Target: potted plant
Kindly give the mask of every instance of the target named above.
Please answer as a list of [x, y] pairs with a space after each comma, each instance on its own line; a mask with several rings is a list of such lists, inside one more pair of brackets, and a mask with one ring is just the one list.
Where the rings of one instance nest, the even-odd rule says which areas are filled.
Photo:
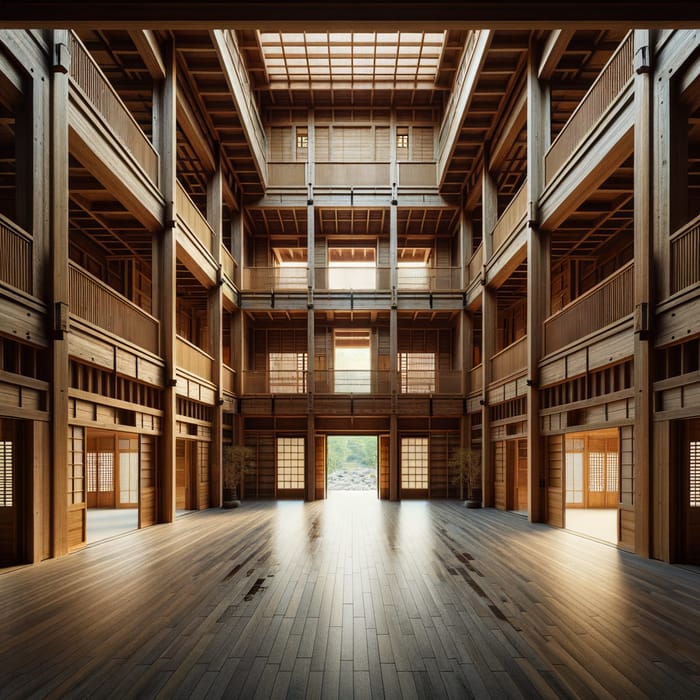
[[481, 508], [481, 498], [482, 494], [481, 483], [481, 450], [469, 448], [456, 448], [448, 462], [448, 467], [456, 471], [451, 483], [460, 487], [460, 500], [464, 500], [464, 505], [469, 508]]
[[252, 448], [236, 445], [224, 445], [222, 453], [223, 481], [223, 508], [232, 508], [240, 506], [241, 487], [246, 474], [252, 473], [255, 466], [255, 454]]

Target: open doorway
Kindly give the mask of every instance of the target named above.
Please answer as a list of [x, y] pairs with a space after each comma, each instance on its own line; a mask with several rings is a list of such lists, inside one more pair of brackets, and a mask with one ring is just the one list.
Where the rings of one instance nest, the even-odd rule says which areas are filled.
[[86, 440], [87, 543], [96, 542], [139, 528], [139, 435], [102, 430], [87, 430]]
[[620, 445], [618, 429], [607, 429], [580, 433], [566, 434], [565, 445], [565, 527], [570, 530], [615, 544], [619, 541], [617, 524], [619, 500], [620, 461], [619, 456]]
[[372, 492], [377, 493], [378, 453], [378, 437], [374, 435], [333, 435], [327, 437], [326, 449], [327, 487], [328, 491], [349, 491]]

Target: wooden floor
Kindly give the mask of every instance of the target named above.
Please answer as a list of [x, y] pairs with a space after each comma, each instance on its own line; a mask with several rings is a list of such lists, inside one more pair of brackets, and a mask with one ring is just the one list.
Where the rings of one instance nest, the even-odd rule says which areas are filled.
[[239, 510], [196, 512], [164, 525], [123, 535], [69, 556], [0, 574], [0, 697], [190, 698], [281, 697], [607, 697], [700, 698], [700, 570], [687, 567], [672, 567], [625, 554], [613, 547], [568, 532], [530, 524], [520, 516], [488, 510], [468, 510], [453, 502], [379, 502], [368, 494], [335, 494], [326, 502], [245, 503]]

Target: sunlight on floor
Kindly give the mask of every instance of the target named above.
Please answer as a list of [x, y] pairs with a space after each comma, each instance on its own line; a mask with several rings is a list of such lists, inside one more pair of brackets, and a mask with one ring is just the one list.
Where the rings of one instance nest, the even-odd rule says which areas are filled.
[[138, 508], [112, 509], [88, 508], [87, 513], [87, 540], [88, 544], [99, 541], [134, 530], [138, 528]]
[[617, 544], [617, 509], [579, 509], [571, 508], [566, 510], [565, 517], [565, 525], [566, 529], [604, 541]]

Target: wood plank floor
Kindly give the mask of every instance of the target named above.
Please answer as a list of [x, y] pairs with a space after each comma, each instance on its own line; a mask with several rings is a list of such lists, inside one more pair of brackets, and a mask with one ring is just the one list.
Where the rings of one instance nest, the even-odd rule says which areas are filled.
[[338, 494], [324, 502], [247, 503], [235, 511], [208, 510], [95, 545], [69, 556], [0, 574], [0, 696], [4, 698], [51, 697], [143, 698], [468, 697], [700, 698], [700, 570], [666, 565], [628, 555], [608, 545], [491, 510], [469, 510], [451, 502], [379, 502], [369, 494]]

